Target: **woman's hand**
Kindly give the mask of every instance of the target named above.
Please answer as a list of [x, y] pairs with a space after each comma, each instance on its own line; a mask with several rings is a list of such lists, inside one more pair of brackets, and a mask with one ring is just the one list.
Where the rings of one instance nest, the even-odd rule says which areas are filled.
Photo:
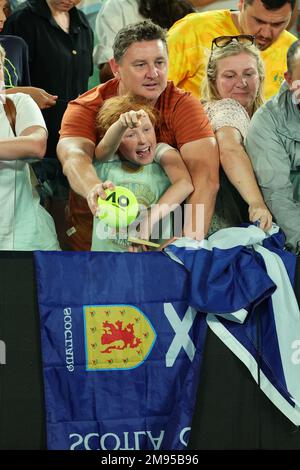
[[250, 204], [249, 205], [249, 220], [252, 222], [259, 222], [259, 226], [262, 230], [266, 231], [270, 229], [272, 225], [272, 215], [268, 209], [264, 202], [254, 202]]
[[27, 87], [24, 89], [25, 93], [29, 94], [37, 104], [38, 105], [40, 109], [46, 109], [51, 107], [55, 105], [57, 101], [58, 97], [57, 95], [53, 95], [40, 88], [34, 87]]
[[112, 190], [116, 187], [115, 186], [112, 182], [107, 180], [107, 181], [99, 183], [92, 187], [88, 193], [87, 197], [86, 198], [90, 209], [93, 215], [96, 216], [99, 210], [98, 201], [98, 197], [101, 197], [102, 199], [106, 199], [107, 195], [104, 189], [108, 189]]

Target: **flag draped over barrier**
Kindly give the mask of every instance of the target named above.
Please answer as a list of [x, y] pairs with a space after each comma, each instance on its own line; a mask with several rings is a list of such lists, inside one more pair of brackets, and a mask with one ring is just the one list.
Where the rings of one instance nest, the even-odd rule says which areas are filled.
[[205, 316], [197, 314], [189, 305], [187, 294], [187, 275], [186, 270], [161, 253], [142, 254], [47, 252], [36, 252], [35, 256], [41, 323], [41, 332], [44, 372], [48, 449], [185, 449], [188, 438], [198, 382], [201, 358], [206, 329]]
[[[236, 355], [247, 367], [263, 391], [269, 398], [295, 425], [300, 426], [300, 316], [299, 309], [292, 286], [295, 276], [296, 256], [282, 249], [284, 245], [284, 237], [277, 225], [267, 234], [253, 225], [247, 227], [224, 229], [200, 243], [189, 240], [181, 240], [168, 248], [169, 255], [175, 260], [184, 265], [190, 273], [190, 305], [208, 312], [207, 319], [208, 324], [215, 333]], [[203, 283], [211, 287], [208, 296]], [[222, 303], [217, 299], [221, 297]]]
[[276, 226], [267, 235], [255, 226], [222, 230], [201, 242], [182, 239], [167, 247], [166, 252], [175, 262], [162, 253], [104, 253], [36, 252], [35, 256], [41, 324], [48, 444], [48, 449], [58, 449], [179, 450], [186, 447], [195, 400], [207, 323], [220, 338], [246, 365], [261, 388], [279, 409], [296, 425], [300, 425], [300, 320], [299, 311], [291, 285], [295, 275], [296, 257], [282, 249], [283, 237]]

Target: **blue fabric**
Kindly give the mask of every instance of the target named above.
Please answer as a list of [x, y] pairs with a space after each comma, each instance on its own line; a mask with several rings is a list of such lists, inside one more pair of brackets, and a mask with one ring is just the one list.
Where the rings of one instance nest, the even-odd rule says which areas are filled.
[[255, 257], [252, 249], [240, 245], [227, 249], [221, 249], [216, 247], [211, 250], [204, 249], [196, 250], [188, 250], [171, 246], [169, 249], [182, 261], [187, 270], [191, 273], [190, 278], [189, 292], [191, 305], [195, 306], [205, 312], [224, 313], [229, 313], [248, 306], [273, 293], [276, 287], [266, 274], [265, 270]]
[[185, 448], [188, 438], [199, 375], [207, 322], [210, 327], [247, 367], [264, 392], [281, 411], [296, 425], [300, 425], [299, 348], [300, 314], [291, 285], [295, 275], [296, 257], [282, 249], [284, 241], [282, 234], [276, 226], [269, 235], [254, 226], [222, 230], [200, 243], [182, 239], [167, 248], [166, 253], [179, 262], [175, 263], [162, 253], [35, 252], [35, 257], [40, 307], [48, 440], [48, 449], [151, 449], [181, 450]]
[[246, 225], [241, 228], [233, 228], [221, 230], [197, 245], [194, 241], [179, 242], [166, 248], [171, 257], [184, 265], [190, 274], [190, 283], [189, 292], [191, 305], [197, 309], [208, 312], [208, 324], [224, 343], [242, 360], [262, 389], [278, 408], [296, 425], [300, 425], [300, 388], [299, 369], [300, 357], [299, 342], [300, 320], [299, 310], [292, 287], [294, 284], [297, 259], [295, 255], [284, 250], [285, 235], [275, 225], [268, 235], [256, 227]]
[[[124, 254], [111, 253], [35, 252], [35, 258], [41, 321], [41, 332], [44, 372], [48, 449], [184, 449], [187, 443], [197, 389], [201, 359], [206, 330], [205, 316], [192, 311], [187, 298], [187, 274], [184, 268], [173, 262], [161, 253]], [[181, 336], [186, 319], [187, 311], [192, 315], [191, 328], [186, 336]], [[127, 358], [138, 350], [140, 355], [137, 361]], [[175, 338], [183, 343], [176, 350]], [[134, 308], [134, 315], [130, 315], [129, 308]]]

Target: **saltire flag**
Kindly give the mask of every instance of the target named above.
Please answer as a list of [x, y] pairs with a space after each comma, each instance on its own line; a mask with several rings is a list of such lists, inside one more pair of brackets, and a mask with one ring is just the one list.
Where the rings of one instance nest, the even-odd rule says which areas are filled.
[[[207, 319], [208, 324], [215, 333], [246, 366], [263, 391], [276, 406], [296, 425], [300, 426], [300, 318], [299, 307], [292, 287], [295, 280], [296, 256], [284, 250], [284, 235], [275, 224], [267, 234], [253, 225], [246, 227], [223, 229], [201, 242], [186, 239], [182, 239], [165, 249], [172, 258], [186, 267], [191, 279], [189, 296], [191, 307], [208, 312]], [[257, 289], [261, 291], [254, 299], [253, 294]]]
[[188, 275], [185, 269], [161, 253], [41, 252], [35, 252], [35, 260], [40, 314], [48, 449], [139, 450], [171, 449], [177, 450], [184, 449], [187, 445], [199, 378], [201, 360], [207, 325], [204, 316], [189, 306], [188, 291]]

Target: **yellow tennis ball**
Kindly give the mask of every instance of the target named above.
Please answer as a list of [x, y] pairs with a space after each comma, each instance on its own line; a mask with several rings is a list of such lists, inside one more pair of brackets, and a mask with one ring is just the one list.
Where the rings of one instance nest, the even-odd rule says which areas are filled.
[[111, 227], [120, 228], [125, 227], [132, 223], [137, 218], [139, 207], [138, 202], [134, 193], [125, 187], [120, 186], [116, 186], [114, 190], [105, 189], [107, 195], [106, 199], [98, 198], [98, 203], [100, 210], [98, 217], [102, 222]]

